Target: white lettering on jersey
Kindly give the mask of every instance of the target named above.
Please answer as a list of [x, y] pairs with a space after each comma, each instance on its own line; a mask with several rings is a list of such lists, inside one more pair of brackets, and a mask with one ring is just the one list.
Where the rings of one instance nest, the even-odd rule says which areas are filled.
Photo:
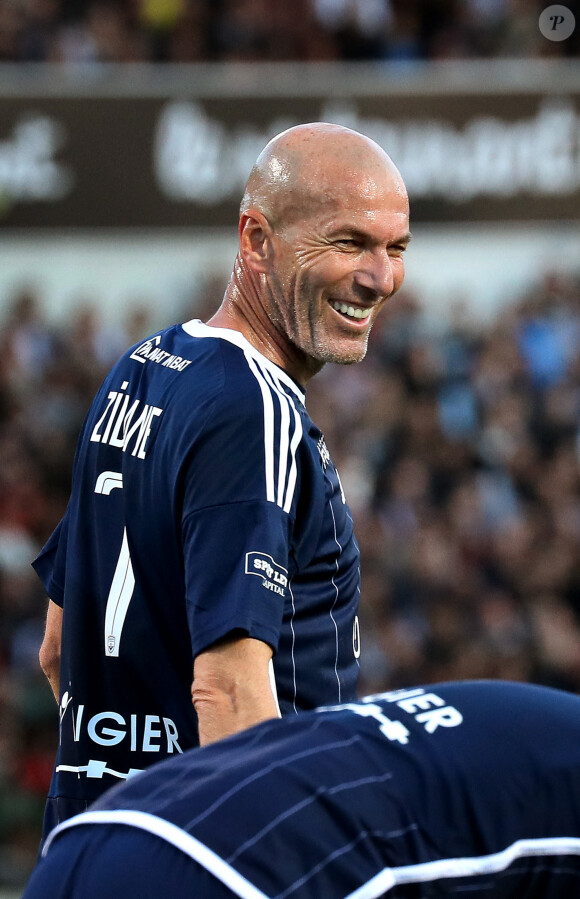
[[161, 336], [157, 334], [157, 336], [149, 338], [133, 351], [133, 352], [129, 358], [144, 365], [148, 357], [155, 347], [159, 346], [161, 342]]
[[446, 704], [445, 700], [432, 692], [427, 693], [421, 688], [413, 688], [411, 689], [401, 689], [390, 692], [365, 697], [360, 701], [364, 703], [379, 700], [394, 703], [404, 711], [414, 716], [416, 721], [424, 725], [425, 730], [431, 734], [439, 727], [454, 727], [460, 725], [463, 720], [462, 714], [454, 707]]
[[260, 576], [262, 579], [262, 584], [265, 588], [282, 596], [285, 596], [285, 591], [288, 584], [288, 571], [282, 566], [275, 562], [269, 554], [258, 552], [250, 552], [246, 554], [245, 573], [247, 574]]
[[123, 485], [122, 472], [104, 471], [98, 477], [95, 485], [94, 492], [103, 495], [110, 495], [113, 489], [117, 488], [122, 489]]
[[147, 443], [150, 437], [154, 419], [162, 415], [163, 409], [143, 402], [137, 399], [132, 402], [129, 394], [124, 393], [128, 385], [128, 381], [124, 381], [119, 391], [110, 391], [107, 398], [108, 402], [104, 411], [94, 428], [90, 437], [91, 442], [103, 443], [120, 448], [124, 452], [130, 451], [132, 456], [142, 459], [146, 459], [147, 449]]
[[191, 363], [191, 361], [170, 353], [160, 348], [161, 337], [158, 334], [155, 338], [150, 338], [142, 344], [131, 354], [130, 359], [145, 364], [145, 361], [154, 362], [170, 369], [180, 372], [184, 371]]
[[358, 615], [355, 616], [353, 623], [353, 651], [355, 659], [359, 659], [361, 654], [361, 650], [360, 625]]
[[330, 461], [330, 454], [326, 445], [324, 436], [322, 435], [319, 440], [317, 444], [317, 448], [319, 452], [324, 471], [326, 469]]
[[349, 710], [362, 717], [371, 717], [379, 723], [381, 733], [392, 742], [407, 744], [411, 733], [402, 721], [389, 719], [375, 700], [394, 703], [404, 711], [414, 716], [416, 721], [424, 726], [426, 732], [432, 735], [438, 727], [455, 727], [462, 723], [463, 717], [457, 709], [446, 704], [445, 700], [433, 693], [427, 693], [421, 688], [401, 690], [367, 696], [361, 699], [359, 703], [352, 703], [323, 707], [316, 711], [327, 712], [342, 710]]
[[164, 751], [168, 754], [183, 752], [179, 745], [177, 727], [172, 719], [148, 714], [143, 716], [129, 715], [129, 722], [119, 712], [109, 711], [101, 712], [94, 715], [85, 723], [84, 718], [85, 706], [80, 704], [75, 715], [73, 710], [71, 722], [74, 742], [79, 742], [84, 731], [92, 743], [102, 746], [116, 746], [124, 742], [131, 751], [156, 752]]
[[371, 717], [379, 723], [379, 730], [389, 741], [398, 743], [402, 745], [407, 745], [410, 734], [409, 731], [402, 722], [390, 719], [385, 715], [380, 706], [372, 703], [365, 704], [361, 703], [347, 703], [336, 706], [320, 708], [316, 711], [324, 712], [342, 710], [349, 710], [361, 717]]

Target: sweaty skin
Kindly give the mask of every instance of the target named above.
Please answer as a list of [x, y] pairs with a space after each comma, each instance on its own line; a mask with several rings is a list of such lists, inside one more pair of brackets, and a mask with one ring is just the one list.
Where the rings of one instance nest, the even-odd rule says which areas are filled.
[[[239, 230], [240, 248], [222, 306], [208, 324], [237, 329], [261, 352], [304, 384], [328, 362], [351, 364], [364, 358], [370, 330], [385, 301], [399, 289], [404, 277], [403, 252], [410, 238], [408, 197], [402, 178], [387, 154], [373, 140], [339, 125], [315, 123], [292, 128], [273, 139], [260, 155], [250, 175], [241, 206]], [[348, 317], [336, 308], [344, 305], [361, 318]]]

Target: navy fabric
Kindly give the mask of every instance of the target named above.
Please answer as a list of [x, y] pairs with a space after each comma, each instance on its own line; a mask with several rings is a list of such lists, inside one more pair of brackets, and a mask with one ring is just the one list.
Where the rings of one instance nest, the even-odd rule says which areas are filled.
[[165, 330], [128, 351], [111, 371], [90, 408], [77, 448], [71, 496], [65, 516], [34, 564], [51, 598], [63, 608], [59, 750], [50, 796], [92, 801], [107, 788], [156, 762], [198, 744], [197, 724], [190, 693], [194, 658], [199, 652], [231, 632], [243, 633], [272, 645], [278, 700], [284, 713], [355, 698], [358, 663], [356, 616], [359, 594], [359, 560], [350, 513], [322, 435], [307, 415], [302, 390], [286, 373], [255, 351], [240, 334], [192, 322]]
[[195, 861], [171, 845], [144, 831], [114, 825], [100, 830], [98, 834], [87, 828], [80, 828], [54, 848], [49, 861], [42, 862], [34, 871], [25, 892], [27, 899], [164, 899], [231, 899], [235, 894]]
[[90, 809], [55, 834], [42, 865], [51, 866], [52, 846], [76, 840], [75, 832], [96, 832], [121, 823], [173, 844], [220, 879], [224, 869], [243, 879], [234, 894], [246, 899], [258, 896], [337, 899], [353, 896], [417, 899], [441, 896], [492, 899], [567, 899], [580, 894], [580, 697], [548, 688], [492, 681], [441, 684], [381, 695], [334, 709], [321, 710], [270, 722], [203, 749], [195, 750], [154, 767], [101, 797]]

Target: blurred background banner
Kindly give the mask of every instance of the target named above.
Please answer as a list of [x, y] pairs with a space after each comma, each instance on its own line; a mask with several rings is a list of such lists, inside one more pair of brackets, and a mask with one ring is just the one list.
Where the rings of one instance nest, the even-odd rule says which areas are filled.
[[236, 220], [239, 201], [247, 175], [260, 149], [277, 131], [300, 122], [323, 120], [343, 123], [372, 137], [392, 155], [405, 178], [412, 201], [412, 222], [460, 222], [562, 220], [577, 219], [580, 206], [580, 71], [566, 62], [542, 79], [542, 63], [533, 62], [526, 77], [524, 63], [513, 69], [457, 68], [455, 78], [429, 70], [404, 80], [358, 67], [328, 66], [300, 81], [300, 66], [265, 67], [227, 67], [227, 78], [204, 66], [144, 81], [122, 72], [94, 82], [83, 80], [77, 89], [69, 76], [8, 80], [0, 94], [0, 228], [232, 227]]

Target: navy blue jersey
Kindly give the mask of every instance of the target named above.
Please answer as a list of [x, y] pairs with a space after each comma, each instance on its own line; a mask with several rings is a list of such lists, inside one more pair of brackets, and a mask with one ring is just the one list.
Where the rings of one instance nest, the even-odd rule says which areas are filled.
[[[371, 899], [385, 895], [407, 899], [469, 896], [473, 899], [567, 899], [580, 895], [580, 697], [545, 687], [494, 681], [438, 684], [369, 697], [358, 703], [269, 722], [215, 744], [166, 761], [105, 794], [90, 810], [56, 829], [45, 848], [48, 884], [51, 880], [51, 843], [64, 859], [76, 842], [89, 849], [101, 831], [122, 835], [122, 825], [157, 837], [191, 858], [242, 899], [289, 896], [295, 899]], [[50, 892], [54, 899], [84, 896], [82, 869], [70, 892]], [[194, 878], [172, 894], [179, 898], [196, 894]], [[99, 866], [99, 854], [88, 853], [91, 865]], [[111, 899], [120, 895], [111, 884]], [[43, 886], [41, 861], [38, 883]], [[134, 899], [130, 889], [123, 899]]]
[[323, 437], [305, 411], [303, 390], [282, 370], [259, 353], [239, 333], [191, 322], [168, 329], [127, 352], [111, 371], [89, 410], [77, 449], [71, 496], [66, 515], [34, 564], [51, 598], [63, 611], [59, 750], [50, 795], [90, 801], [112, 784], [162, 758], [198, 744], [197, 727], [190, 693], [194, 656], [231, 632], [240, 632], [273, 646], [277, 696], [283, 713], [354, 698], [358, 668], [357, 611], [360, 566], [351, 517]]

